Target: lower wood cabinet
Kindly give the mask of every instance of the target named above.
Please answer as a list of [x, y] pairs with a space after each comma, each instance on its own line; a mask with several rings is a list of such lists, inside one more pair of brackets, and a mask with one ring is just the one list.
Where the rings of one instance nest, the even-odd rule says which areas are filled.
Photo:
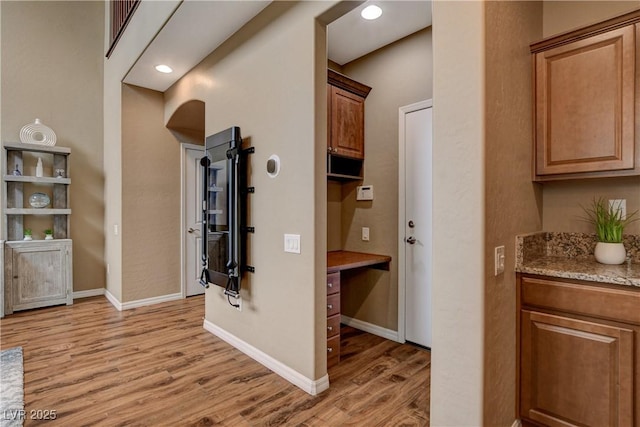
[[524, 425], [543, 426], [640, 426], [640, 288], [604, 285], [536, 276], [518, 275], [518, 413]]
[[5, 276], [4, 303], [4, 314], [10, 314], [15, 311], [62, 304], [73, 304], [72, 285], [72, 242], [69, 238], [50, 241], [15, 241], [5, 242], [4, 271]]

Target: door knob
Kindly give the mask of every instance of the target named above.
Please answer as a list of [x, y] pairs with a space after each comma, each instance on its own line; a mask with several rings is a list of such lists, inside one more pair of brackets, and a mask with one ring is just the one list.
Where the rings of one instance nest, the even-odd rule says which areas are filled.
[[190, 234], [195, 232], [196, 231], [195, 229], [190, 227], [188, 230], [188, 234], [189, 232]]
[[410, 237], [406, 239], [406, 242], [413, 245], [414, 244], [415, 244], [417, 240], [412, 236], [410, 236]]

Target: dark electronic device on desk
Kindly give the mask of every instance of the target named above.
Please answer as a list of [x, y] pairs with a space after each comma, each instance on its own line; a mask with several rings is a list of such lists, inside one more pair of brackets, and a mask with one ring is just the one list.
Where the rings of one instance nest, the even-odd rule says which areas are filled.
[[[243, 261], [243, 253], [241, 231], [244, 214], [244, 203], [241, 194], [243, 190], [246, 158], [241, 149], [242, 140], [239, 127], [232, 127], [226, 130], [207, 137], [205, 143], [205, 155], [200, 162], [203, 167], [203, 190], [202, 253], [202, 272], [199, 283], [206, 288], [212, 284], [222, 287], [228, 297], [239, 298]], [[229, 300], [230, 305], [236, 306]]]

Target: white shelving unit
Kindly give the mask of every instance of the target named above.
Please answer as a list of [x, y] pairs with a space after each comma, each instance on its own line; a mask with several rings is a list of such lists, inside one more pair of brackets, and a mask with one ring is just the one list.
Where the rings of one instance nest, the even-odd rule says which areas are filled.
[[[4, 143], [5, 159], [2, 172], [3, 190], [2, 198], [3, 228], [3, 248], [4, 274], [2, 278], [2, 293], [4, 301], [1, 314], [10, 314], [14, 311], [61, 304], [72, 305], [72, 241], [70, 237], [70, 226], [69, 189], [71, 182], [68, 173], [70, 148], [18, 143]], [[64, 177], [45, 176], [41, 177], [26, 175], [24, 152], [52, 157], [52, 170], [64, 169]], [[54, 240], [23, 240], [26, 219], [35, 216], [50, 216]], [[44, 208], [34, 208], [29, 206], [28, 200], [31, 193], [30, 188], [50, 187], [52, 194], [50, 205]], [[15, 168], [21, 171], [22, 175], [13, 175]]]

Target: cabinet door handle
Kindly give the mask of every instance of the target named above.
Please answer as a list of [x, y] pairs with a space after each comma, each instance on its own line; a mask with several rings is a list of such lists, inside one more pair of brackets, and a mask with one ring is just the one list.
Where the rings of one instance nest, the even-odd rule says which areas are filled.
[[330, 353], [334, 350], [330, 347], [327, 348], [328, 353]]
[[327, 287], [332, 288], [333, 286], [333, 284], [331, 283], [327, 283]]
[[328, 326], [327, 329], [328, 331], [332, 331], [333, 329], [333, 327], [332, 326]]
[[333, 309], [333, 305], [332, 304], [328, 304], [327, 307], [329, 310]]

